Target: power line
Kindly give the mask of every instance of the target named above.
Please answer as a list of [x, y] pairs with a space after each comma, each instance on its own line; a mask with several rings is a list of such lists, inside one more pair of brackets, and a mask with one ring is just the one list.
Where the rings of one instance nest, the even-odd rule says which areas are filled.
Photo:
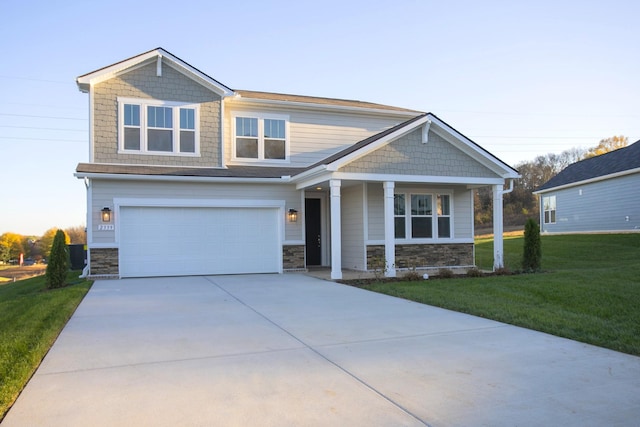
[[71, 82], [67, 81], [62, 81], [50, 80], [34, 78], [25, 77], [9, 76], [0, 75], [0, 78], [9, 79], [23, 80], [34, 81], [50, 83], [65, 84], [71, 84]]
[[67, 142], [81, 142], [85, 143], [88, 141], [86, 140], [59, 139], [43, 138], [21, 137], [14, 137], [0, 136], [0, 139], [24, 140], [45, 141]]
[[48, 116], [34, 115], [20, 114], [4, 113], [0, 113], [1, 116], [25, 117], [36, 118], [54, 119], [65, 120], [67, 120], [88, 121], [88, 119], [84, 118], [80, 118], [60, 117]]
[[88, 109], [85, 107], [76, 107], [66, 106], [52, 105], [40, 104], [22, 103], [12, 102], [3, 103], [6, 105], [15, 105], [33, 107], [43, 107], [47, 108], [64, 109], [68, 109], [81, 110], [85, 111]]
[[20, 129], [41, 130], [61, 131], [80, 132], [87, 132], [87, 129], [75, 129], [53, 128], [34, 127], [26, 126], [22, 126], [4, 125], [0, 125], [0, 128], [13, 128]]

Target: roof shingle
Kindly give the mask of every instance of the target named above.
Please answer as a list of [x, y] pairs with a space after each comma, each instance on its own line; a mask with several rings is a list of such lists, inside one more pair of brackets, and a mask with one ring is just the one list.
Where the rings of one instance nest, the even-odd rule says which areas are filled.
[[605, 154], [587, 159], [571, 164], [536, 190], [541, 191], [582, 181], [629, 170], [633, 169], [640, 168], [640, 140], [631, 145]]

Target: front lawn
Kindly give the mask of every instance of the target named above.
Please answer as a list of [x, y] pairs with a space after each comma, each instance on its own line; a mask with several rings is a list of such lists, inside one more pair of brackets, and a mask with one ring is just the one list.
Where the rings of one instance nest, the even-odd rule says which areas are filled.
[[[640, 234], [617, 234], [613, 235], [571, 235], [542, 237], [543, 273], [474, 278], [438, 279], [415, 282], [379, 283], [363, 286], [367, 289], [419, 302], [488, 318], [640, 356], [640, 252]], [[513, 270], [518, 270], [523, 249], [523, 237], [506, 237], [504, 244], [506, 266]], [[483, 239], [476, 242], [476, 259], [479, 267], [490, 269], [492, 262], [492, 239]]]
[[53, 343], [93, 283], [79, 278], [80, 271], [70, 272], [67, 279], [70, 286], [47, 291], [44, 281], [44, 275], [7, 284], [0, 284], [0, 421], [35, 371]]

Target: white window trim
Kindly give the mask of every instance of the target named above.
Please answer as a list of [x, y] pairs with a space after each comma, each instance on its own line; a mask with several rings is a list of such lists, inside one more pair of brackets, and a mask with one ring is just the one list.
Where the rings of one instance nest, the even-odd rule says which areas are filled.
[[[395, 191], [393, 195], [403, 194], [405, 197], [405, 234], [406, 238], [395, 238], [396, 244], [409, 244], [430, 243], [443, 242], [452, 243], [456, 240], [454, 236], [454, 200], [452, 192], [442, 191], [431, 191], [427, 192], [421, 191], [412, 191], [403, 190], [399, 191]], [[432, 204], [432, 213], [431, 217], [432, 223], [432, 231], [433, 237], [429, 238], [411, 238], [411, 195], [427, 195], [431, 196]], [[438, 236], [438, 220], [439, 216], [437, 213], [437, 196], [444, 195], [449, 196], [449, 215], [444, 217], [450, 217], [450, 237], [442, 237]]]
[[[261, 112], [239, 111], [231, 112], [231, 161], [239, 163], [290, 163], [290, 148], [291, 144], [289, 115], [275, 114]], [[258, 158], [245, 158], [236, 156], [236, 117], [251, 118], [258, 119]], [[285, 159], [264, 159], [264, 119], [284, 120], [285, 124]]]
[[[543, 196], [542, 204], [543, 216], [543, 224], [556, 224], [556, 221], [551, 221], [551, 211], [555, 212], [554, 218], [555, 216], [557, 219], [557, 200], [556, 195], [550, 195], [548, 196]], [[545, 207], [546, 203], [545, 204], [545, 199], [550, 199], [553, 198], [554, 200], [554, 209], [550, 209], [548, 211]], [[549, 221], [546, 221], [546, 213], [549, 212]]]
[[[199, 123], [200, 115], [200, 108], [199, 104], [177, 102], [147, 99], [118, 97], [118, 154], [129, 154], [190, 157], [200, 157], [200, 127]], [[147, 145], [147, 106], [154, 106], [171, 107], [173, 116], [173, 151], [169, 152], [148, 150]], [[140, 106], [140, 150], [125, 149], [124, 144], [124, 104], [134, 104]], [[187, 108], [194, 109], [195, 145], [195, 150], [193, 153], [179, 152], [180, 144], [180, 108]]]

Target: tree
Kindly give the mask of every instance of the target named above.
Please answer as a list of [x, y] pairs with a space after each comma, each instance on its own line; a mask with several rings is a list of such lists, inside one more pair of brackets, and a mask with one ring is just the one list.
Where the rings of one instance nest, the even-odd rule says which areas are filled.
[[524, 248], [522, 264], [523, 271], [534, 272], [540, 270], [541, 266], [541, 248], [540, 229], [537, 223], [533, 218], [529, 218], [525, 224], [524, 239]]
[[[40, 239], [38, 243], [39, 249], [42, 256], [48, 259], [51, 251], [54, 238], [59, 228], [54, 227], [46, 231]], [[70, 244], [71, 241], [68, 235], [63, 231], [65, 239], [64, 240], [65, 244]]]
[[69, 252], [66, 242], [67, 237], [63, 230], [57, 230], [52, 244], [45, 276], [46, 287], [50, 289], [63, 287], [65, 284], [68, 270], [70, 265]]
[[70, 227], [64, 230], [70, 240], [70, 244], [86, 244], [86, 228], [83, 226], [76, 226]]
[[590, 148], [584, 157], [585, 158], [589, 158], [601, 155], [622, 148], [626, 147], [628, 143], [628, 137], [622, 136], [615, 136], [608, 138], [600, 140], [599, 144], [595, 147]]
[[18, 259], [20, 255], [25, 253], [24, 240], [25, 240], [23, 236], [15, 233], [8, 232], [0, 235], [0, 254], [3, 258], [0, 260], [7, 262], [12, 259]]

